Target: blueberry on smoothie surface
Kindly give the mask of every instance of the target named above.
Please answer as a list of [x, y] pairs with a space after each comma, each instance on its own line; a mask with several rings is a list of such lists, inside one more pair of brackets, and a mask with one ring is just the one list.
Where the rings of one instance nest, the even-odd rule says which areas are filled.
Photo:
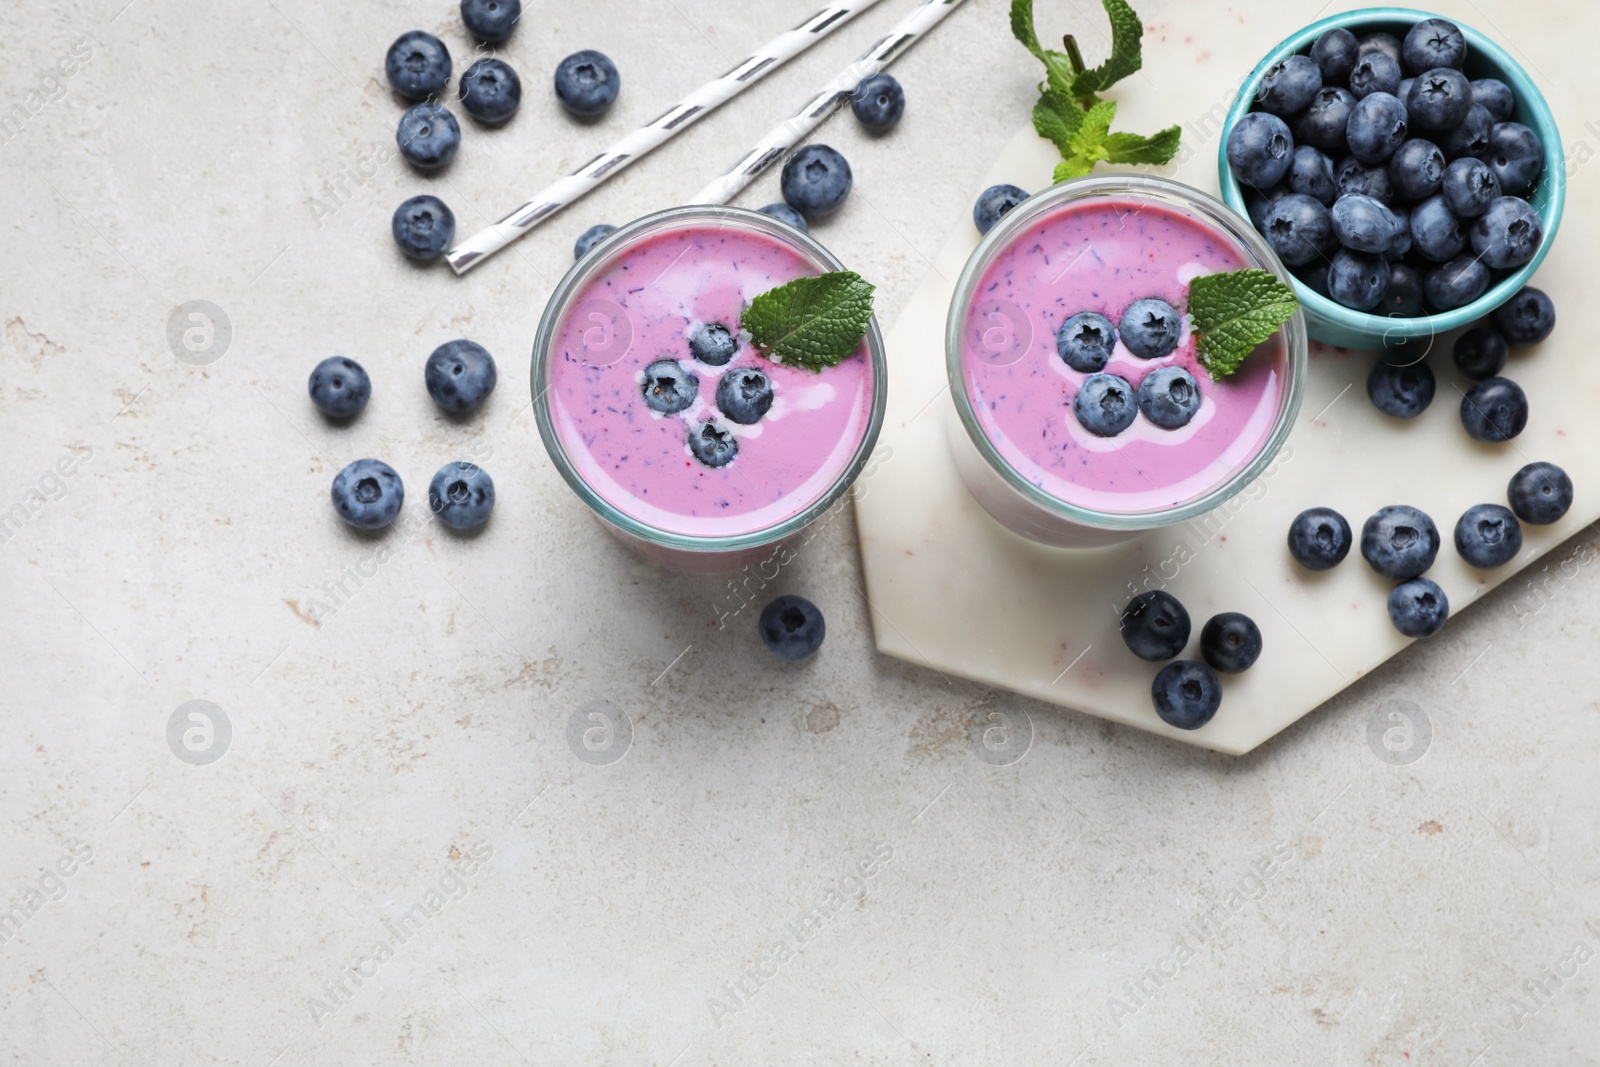
[[1171, 354], [1178, 345], [1182, 328], [1182, 315], [1170, 304], [1159, 298], [1149, 297], [1134, 301], [1123, 314], [1118, 331], [1124, 345], [1134, 355], [1143, 359], [1157, 359]]
[[478, 465], [465, 461], [455, 461], [447, 464], [438, 471], [430, 482], [428, 497], [430, 508], [441, 522], [449, 528], [461, 530], [477, 527], [487, 521], [495, 503], [495, 490], [492, 478]]
[[1139, 409], [1152, 424], [1167, 430], [1179, 429], [1188, 424], [1199, 410], [1202, 398], [1199, 383], [1189, 371], [1181, 367], [1170, 366], [1157, 369], [1146, 376], [1138, 386], [1137, 401]]
[[788, 204], [809, 218], [822, 218], [834, 214], [843, 204], [853, 187], [853, 175], [849, 164], [843, 155], [828, 145], [809, 144], [799, 150], [784, 165], [779, 183], [783, 197]]
[[1173, 659], [1180, 654], [1187, 643], [1191, 632], [1191, 620], [1185, 608], [1174, 596], [1162, 590], [1153, 590], [1135, 596], [1127, 603], [1120, 617], [1120, 632], [1125, 644], [1136, 657], [1154, 662]]
[[485, 124], [497, 125], [508, 121], [518, 109], [522, 92], [520, 78], [512, 68], [502, 60], [490, 57], [475, 61], [461, 77], [460, 98], [463, 107], [472, 117]]
[[792, 594], [777, 597], [765, 606], [758, 620], [758, 632], [767, 648], [784, 659], [799, 660], [814, 654], [822, 645], [826, 632], [825, 620], [820, 610], [808, 599]]
[[346, 419], [353, 417], [364, 409], [371, 395], [371, 381], [366, 371], [358, 362], [342, 356], [333, 356], [320, 361], [310, 375], [308, 386], [310, 396], [315, 406], [329, 418]]
[[759, 421], [770, 409], [774, 400], [774, 392], [771, 380], [765, 372], [753, 366], [741, 366], [724, 373], [718, 383], [715, 395], [716, 406], [729, 421], [743, 425], [751, 425]]
[[1091, 433], [1103, 437], [1116, 436], [1132, 424], [1138, 412], [1135, 390], [1127, 380], [1117, 375], [1102, 372], [1093, 374], [1082, 383], [1073, 399], [1073, 410], [1078, 422]]
[[733, 461], [739, 450], [738, 439], [726, 428], [712, 420], [689, 424], [687, 438], [688, 447], [695, 459], [710, 468], [719, 468]]
[[1202, 728], [1214, 717], [1221, 704], [1221, 684], [1212, 668], [1202, 663], [1191, 661], [1178, 661], [1161, 668], [1152, 684], [1152, 701], [1158, 716], [1169, 725], [1186, 731]]
[[646, 405], [654, 412], [665, 415], [678, 413], [690, 408], [698, 395], [699, 383], [698, 377], [675, 360], [663, 359], [652, 362], [643, 371], [641, 392]]
[[414, 260], [426, 262], [435, 259], [445, 252], [453, 241], [455, 233], [455, 219], [452, 211], [439, 198], [429, 195], [419, 195], [404, 202], [395, 210], [391, 226], [392, 235], [403, 254]]
[[414, 30], [402, 35], [393, 42], [386, 55], [385, 64], [386, 77], [396, 92], [407, 100], [420, 101], [443, 92], [447, 85], [452, 71], [452, 63], [448, 49], [440, 39], [424, 31]]
[[1083, 373], [1094, 373], [1102, 370], [1112, 356], [1116, 340], [1115, 326], [1107, 317], [1095, 312], [1081, 312], [1068, 318], [1057, 331], [1056, 344], [1058, 355], [1070, 368]]
[[1017, 186], [1006, 184], [999, 184], [988, 188], [980, 195], [975, 203], [973, 216], [975, 224], [981, 234], [986, 234], [1007, 213], [1028, 198], [1029, 194]]
[[397, 516], [403, 503], [404, 491], [400, 476], [388, 464], [370, 458], [353, 461], [336, 475], [331, 488], [332, 501], [341, 518], [350, 525], [359, 529], [374, 530], [389, 525]]
[[497, 382], [497, 367], [491, 354], [479, 344], [464, 338], [442, 344], [431, 353], [425, 365], [424, 381], [428, 392], [438, 407], [453, 413], [467, 412], [479, 407], [493, 390]]
[[1548, 525], [1559, 521], [1570, 509], [1574, 496], [1572, 479], [1562, 468], [1552, 463], [1540, 461], [1526, 464], [1514, 474], [1508, 485], [1508, 500], [1514, 514], [1523, 522], [1533, 525]]
[[730, 362], [738, 350], [738, 340], [729, 327], [721, 323], [705, 323], [696, 328], [689, 338], [689, 348], [694, 358], [709, 366], [723, 366]]
[[619, 94], [621, 82], [618, 70], [612, 60], [603, 53], [593, 50], [584, 50], [568, 56], [558, 65], [554, 77], [555, 91], [561, 103], [569, 112], [580, 117], [591, 118], [604, 114], [613, 105]]

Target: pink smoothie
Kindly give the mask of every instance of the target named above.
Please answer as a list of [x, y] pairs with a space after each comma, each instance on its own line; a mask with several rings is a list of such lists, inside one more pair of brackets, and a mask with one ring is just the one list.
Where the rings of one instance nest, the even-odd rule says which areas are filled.
[[[722, 323], [737, 335], [741, 312], [757, 295], [800, 276], [814, 276], [826, 270], [780, 239], [741, 228], [696, 223], [643, 238], [614, 257], [577, 295], [555, 335], [548, 373], [550, 413], [563, 449], [579, 477], [600, 497], [634, 520], [657, 529], [689, 536], [729, 536], [763, 531], [790, 518], [824, 496], [846, 470], [870, 426], [874, 397], [873, 370], [865, 344], [851, 357], [818, 373], [771, 362], [741, 339], [737, 354], [725, 367], [706, 366], [691, 355], [688, 338], [704, 323]], [[754, 425], [739, 425], [721, 416], [714, 399], [721, 375], [751, 365], [768, 374], [775, 394], [770, 410]], [[675, 359], [699, 379], [698, 396], [686, 411], [666, 415], [653, 412], [642, 399], [643, 368], [658, 359]], [[739, 451], [730, 464], [712, 469], [695, 458], [687, 445], [688, 428], [709, 418], [736, 436]]]
[[1060, 501], [1102, 512], [1131, 513], [1162, 509], [1196, 499], [1223, 482], [1261, 450], [1273, 430], [1288, 357], [1280, 333], [1260, 348], [1233, 374], [1215, 383], [1196, 359], [1187, 321], [1175, 353], [1147, 361], [1131, 354], [1119, 340], [1104, 372], [1124, 377], [1136, 389], [1146, 374], [1171, 364], [1185, 367], [1199, 383], [1203, 402], [1190, 422], [1178, 430], [1161, 429], [1141, 416], [1115, 437], [1098, 437], [1084, 429], [1073, 414], [1072, 402], [1086, 374], [1073, 370], [1057, 355], [1056, 332], [1069, 317], [1084, 311], [1099, 312], [1116, 324], [1135, 299], [1157, 296], [1184, 312], [1188, 282], [1196, 276], [1253, 266], [1227, 236], [1177, 210], [1138, 201], [1119, 203], [1098, 200], [1067, 203], [1020, 230], [983, 273], [969, 308], [962, 351], [962, 374], [977, 421], [1002, 458], [1026, 479]]

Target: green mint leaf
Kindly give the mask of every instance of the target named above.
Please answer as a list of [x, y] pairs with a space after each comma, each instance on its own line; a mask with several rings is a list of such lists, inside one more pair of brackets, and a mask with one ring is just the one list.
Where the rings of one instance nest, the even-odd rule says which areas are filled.
[[1033, 0], [1012, 0], [1010, 16], [1011, 27], [1014, 37], [1045, 65], [1048, 84], [1051, 90], [1059, 94], [1063, 102], [1071, 102], [1075, 96], [1073, 85], [1079, 75], [1070, 58], [1064, 53], [1042, 48], [1036, 35], [1033, 13]]
[[1046, 93], [1035, 106], [1033, 114], [1034, 127], [1040, 135], [1054, 144], [1064, 157], [1071, 154], [1071, 143], [1084, 121], [1084, 113], [1074, 105], [1069, 104], [1064, 111], [1056, 106], [1051, 94]]
[[1044, 52], [1038, 40], [1034, 26], [1033, 0], [1012, 0], [1010, 11], [1010, 24], [1013, 35], [1020, 42], [1037, 58], [1043, 59]]
[[1091, 172], [1095, 162], [1081, 157], [1073, 156], [1064, 160], [1056, 166], [1053, 176], [1053, 182], [1056, 183], [1085, 176]]
[[816, 276], [798, 278], [757, 296], [743, 314], [741, 324], [767, 357], [778, 363], [797, 365], [816, 372], [839, 363], [855, 352], [865, 335], [872, 313], [874, 287], [853, 272], [839, 271]]
[[1269, 272], [1257, 268], [1199, 276], [1189, 284], [1188, 310], [1197, 339], [1197, 356], [1215, 381], [1233, 373], [1247, 356], [1296, 313], [1300, 305], [1291, 288]]
[[1083, 120], [1070, 143], [1071, 155], [1095, 162], [1107, 158], [1106, 143], [1111, 123], [1114, 118], [1117, 105], [1112, 101], [1100, 101], [1091, 106], [1084, 115]]
[[[1112, 44], [1110, 56], [1100, 66], [1083, 71], [1076, 76], [1073, 87], [1073, 94], [1081, 98], [1102, 92], [1118, 81], [1140, 70], [1142, 66], [1142, 21], [1125, 0], [1102, 0], [1112, 28]], [[1014, 26], [1016, 5], [1012, 8]], [[1031, 29], [1031, 2], [1029, 16]]]
[[1112, 133], [1106, 139], [1107, 160], [1112, 163], [1123, 164], [1166, 164], [1176, 155], [1182, 129], [1178, 126], [1172, 126], [1149, 137], [1128, 133]]

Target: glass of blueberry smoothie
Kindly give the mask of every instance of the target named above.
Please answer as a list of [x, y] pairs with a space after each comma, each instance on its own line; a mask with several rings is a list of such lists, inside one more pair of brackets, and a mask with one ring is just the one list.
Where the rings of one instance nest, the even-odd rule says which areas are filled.
[[1023, 202], [995, 225], [972, 255], [957, 285], [947, 324], [945, 358], [954, 403], [950, 439], [957, 467], [972, 496], [1000, 523], [1031, 540], [1069, 548], [1103, 545], [1203, 514], [1239, 492], [1269, 465], [1288, 436], [1303, 393], [1308, 351], [1303, 316], [1297, 312], [1229, 374], [1215, 381], [1197, 357], [1192, 321], [1186, 312], [1189, 284], [1198, 276], [1250, 269], [1266, 270], [1287, 283], [1287, 271], [1248, 221], [1200, 191], [1157, 177], [1118, 175], [1064, 182]]
[[767, 215], [728, 207], [680, 207], [652, 214], [623, 227], [583, 257], [559, 283], [544, 312], [533, 353], [532, 388], [540, 435], [559, 473], [612, 532], [643, 555], [682, 570], [714, 571], [758, 561], [837, 503], [858, 475], [875, 443], [883, 420], [887, 380], [883, 342], [874, 318], [852, 356], [816, 371], [768, 359], [740, 329], [741, 314], [757, 296], [795, 279], [844, 269], [834, 255], [808, 236]]

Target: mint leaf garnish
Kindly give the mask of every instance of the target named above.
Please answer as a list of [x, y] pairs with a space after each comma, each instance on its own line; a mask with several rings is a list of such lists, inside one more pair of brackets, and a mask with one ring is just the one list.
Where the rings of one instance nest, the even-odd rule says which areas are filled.
[[1269, 272], [1257, 268], [1198, 276], [1189, 285], [1188, 310], [1197, 339], [1197, 357], [1215, 381], [1233, 373], [1247, 356], [1295, 314], [1301, 305], [1291, 288]]
[[864, 337], [871, 317], [875, 287], [853, 272], [843, 271], [799, 278], [757, 296], [743, 314], [741, 325], [764, 354], [777, 363], [794, 364], [818, 372], [843, 361], [855, 352]]
[[1098, 67], [1083, 71], [1077, 75], [1073, 87], [1075, 95], [1083, 97], [1102, 92], [1118, 81], [1140, 70], [1142, 66], [1142, 20], [1124, 0], [1101, 0], [1112, 26], [1112, 42], [1111, 55]]

